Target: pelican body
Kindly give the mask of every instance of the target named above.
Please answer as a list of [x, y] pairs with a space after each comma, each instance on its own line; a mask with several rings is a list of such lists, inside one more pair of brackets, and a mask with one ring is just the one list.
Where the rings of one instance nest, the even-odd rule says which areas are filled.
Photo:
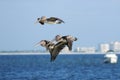
[[73, 41], [76, 41], [77, 39], [77, 38], [70, 35], [65, 36], [57, 35], [55, 38], [56, 41], [58, 42], [62, 40], [66, 40], [67, 44], [66, 44], [71, 52], [72, 49]]
[[37, 22], [35, 23], [40, 23], [42, 25], [46, 24], [44, 23], [51, 24], [60, 24], [65, 22], [59, 18], [53, 17], [48, 18], [45, 16], [40, 17], [42, 18], [37, 18]]
[[46, 40], [41, 40], [40, 43], [41, 46], [44, 47], [48, 50], [49, 50], [51, 57], [51, 61], [54, 61], [55, 60], [57, 56], [60, 52], [65, 46], [67, 44], [66, 40], [63, 40], [55, 44], [53, 42]]

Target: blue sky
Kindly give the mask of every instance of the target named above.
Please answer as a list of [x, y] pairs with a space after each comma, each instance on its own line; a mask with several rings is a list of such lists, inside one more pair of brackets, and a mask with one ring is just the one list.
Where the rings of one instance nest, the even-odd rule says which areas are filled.
[[[0, 0], [0, 51], [5, 50], [31, 50], [42, 49], [42, 47], [34, 47], [35, 44], [41, 40], [45, 39], [49, 40], [53, 39], [55, 35], [59, 34], [64, 35], [72, 35], [77, 37], [79, 41], [74, 42], [74, 48], [80, 46], [98, 46], [98, 44], [103, 43], [108, 43], [114, 41], [120, 41], [120, 1], [118, 0], [18, 0]], [[66, 24], [50, 25], [47, 24], [43, 26], [39, 24], [34, 24], [34, 23], [38, 17], [42, 17], [40, 16], [45, 16], [50, 17], [52, 16], [60, 18], [64, 20]]]

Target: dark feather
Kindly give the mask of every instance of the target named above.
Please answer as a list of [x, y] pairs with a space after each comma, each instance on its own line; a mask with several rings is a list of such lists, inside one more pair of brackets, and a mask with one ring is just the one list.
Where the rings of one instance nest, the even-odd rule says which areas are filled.
[[45, 47], [48, 51], [49, 50], [51, 57], [51, 61], [54, 61], [55, 60], [57, 56], [63, 48], [67, 45], [67, 41], [65, 40], [63, 40], [55, 44], [53, 42], [45, 40], [41, 40], [41, 46]]
[[54, 17], [51, 17], [46, 19], [49, 21], [54, 21], [58, 20]]
[[62, 24], [62, 22], [65, 23], [62, 19], [58, 18], [55, 19], [59, 20]]
[[67, 40], [67, 45], [70, 51], [72, 50], [72, 45], [73, 41], [69, 40]]
[[63, 39], [67, 41], [67, 44], [66, 44], [71, 52], [72, 49], [72, 43], [74, 42], [69, 39], [67, 39], [67, 36], [62, 36], [62, 40]]
[[43, 25], [44, 25], [44, 22], [43, 21], [39, 21], [40, 24]]
[[66, 41], [62, 41], [58, 43], [54, 46], [54, 48], [52, 52], [51, 61], [54, 61], [55, 60], [57, 56], [60, 52], [65, 46], [66, 45]]
[[59, 20], [59, 21], [64, 23], [64, 21], [59, 18], [53, 17], [47, 18], [48, 21], [53, 21], [53, 22], [57, 20]]

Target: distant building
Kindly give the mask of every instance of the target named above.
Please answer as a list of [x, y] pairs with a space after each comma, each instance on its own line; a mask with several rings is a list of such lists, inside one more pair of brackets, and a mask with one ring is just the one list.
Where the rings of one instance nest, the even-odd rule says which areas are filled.
[[77, 47], [75, 51], [78, 52], [80, 52], [80, 47]]
[[100, 51], [103, 53], [105, 53], [110, 50], [110, 45], [106, 43], [104, 44], [100, 44]]
[[115, 41], [114, 43], [113, 41], [113, 50], [116, 52], [120, 52], [120, 42], [119, 41]]
[[75, 49], [76, 52], [89, 53], [95, 53], [96, 50], [95, 47], [77, 47], [76, 51]]

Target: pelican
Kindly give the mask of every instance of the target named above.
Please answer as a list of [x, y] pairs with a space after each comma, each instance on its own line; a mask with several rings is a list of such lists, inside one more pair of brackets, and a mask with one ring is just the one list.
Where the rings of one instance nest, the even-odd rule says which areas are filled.
[[53, 42], [46, 40], [41, 40], [40, 43], [41, 46], [47, 48], [45, 49], [49, 50], [51, 57], [51, 62], [55, 60], [57, 56], [60, 52], [65, 46], [67, 42], [65, 41], [67, 40], [62, 40], [59, 42], [55, 44]]
[[40, 17], [42, 18], [37, 18], [37, 19], [36, 23], [40, 23], [42, 25], [46, 24], [44, 23], [51, 24], [60, 24], [65, 22], [59, 18], [53, 17], [48, 18], [45, 16]]
[[66, 40], [67, 44], [66, 44], [71, 52], [72, 49], [73, 41], [76, 41], [77, 39], [77, 38], [70, 35], [65, 36], [57, 35], [56, 35], [54, 40], [57, 42], [59, 42], [63, 40]]

